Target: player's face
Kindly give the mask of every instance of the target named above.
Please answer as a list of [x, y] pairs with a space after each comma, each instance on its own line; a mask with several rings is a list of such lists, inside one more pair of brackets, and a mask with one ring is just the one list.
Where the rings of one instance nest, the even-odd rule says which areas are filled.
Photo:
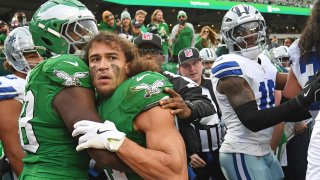
[[27, 61], [31, 69], [32, 69], [38, 64], [42, 61], [43, 61], [43, 58], [36, 52], [26, 52], [24, 53], [23, 53], [25, 58]]
[[179, 71], [181, 75], [189, 78], [199, 84], [201, 81], [202, 72], [203, 68], [202, 62], [199, 60], [190, 60], [186, 62], [185, 62], [180, 66]]
[[211, 69], [213, 62], [204, 62], [204, 68], [209, 69]]
[[108, 98], [122, 82], [127, 79], [128, 67], [124, 53], [119, 46], [114, 43], [109, 45], [102, 42], [94, 42], [89, 52], [89, 65], [92, 82], [98, 93]]
[[234, 28], [234, 30], [232, 34], [233, 38], [235, 38], [237, 45], [244, 49], [253, 47], [258, 45], [258, 34], [262, 27], [261, 26], [258, 22], [249, 22], [240, 25]]

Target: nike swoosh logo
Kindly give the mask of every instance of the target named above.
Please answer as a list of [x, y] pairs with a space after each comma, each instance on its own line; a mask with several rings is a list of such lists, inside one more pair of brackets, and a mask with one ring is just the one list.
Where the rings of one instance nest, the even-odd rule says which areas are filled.
[[64, 62], [72, 65], [77, 67], [78, 66], [78, 62], [76, 62], [64, 61]]
[[304, 96], [305, 98], [308, 94], [311, 88], [309, 88], [309, 89], [305, 94], [304, 92]]
[[100, 131], [100, 129], [98, 129], [97, 132], [97, 134], [101, 134], [105, 132], [110, 131], [108, 130]]
[[139, 77], [136, 78], [136, 79], [138, 82], [142, 80], [145, 76], [150, 75], [151, 74], [144, 74], [143, 76]]

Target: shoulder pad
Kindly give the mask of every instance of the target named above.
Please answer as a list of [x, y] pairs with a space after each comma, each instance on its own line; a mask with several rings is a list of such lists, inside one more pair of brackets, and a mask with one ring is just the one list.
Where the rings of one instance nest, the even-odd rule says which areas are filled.
[[19, 94], [16, 89], [12, 86], [7, 84], [0, 81], [0, 100], [5, 100], [12, 99], [18, 96]]
[[[234, 76], [242, 76], [243, 74], [239, 64], [235, 61], [225, 61], [221, 59], [220, 60], [220, 61], [216, 63], [214, 63], [212, 68], [211, 71], [212, 74], [214, 75], [212, 76], [220, 79], [225, 77]], [[225, 56], [221, 56], [222, 59]]]
[[136, 102], [136, 106], [141, 108], [138, 109], [145, 109], [152, 104], [158, 103], [161, 99], [169, 98], [169, 95], [163, 91], [166, 87], [172, 89], [173, 87], [166, 77], [158, 73], [147, 71], [149, 72], [144, 72], [137, 75], [129, 79], [128, 86], [125, 99], [126, 99], [125, 102]]
[[81, 59], [80, 58], [73, 55], [69, 55], [65, 54], [66, 55], [61, 55], [55, 56], [46, 60], [44, 66], [43, 65], [43, 70], [48, 78], [58, 84], [62, 86], [75, 86], [92, 87], [90, 78], [88, 65]]

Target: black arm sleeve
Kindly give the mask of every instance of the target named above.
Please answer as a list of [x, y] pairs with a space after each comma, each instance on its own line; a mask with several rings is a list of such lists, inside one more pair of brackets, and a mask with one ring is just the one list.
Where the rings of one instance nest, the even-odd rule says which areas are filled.
[[307, 119], [311, 117], [309, 112], [307, 108], [301, 108], [297, 101], [294, 99], [292, 99], [276, 107], [269, 108], [261, 110], [258, 110], [256, 101], [251, 101], [239, 106], [239, 107], [235, 108], [235, 111], [239, 119], [245, 127], [254, 132], [258, 132], [259, 131], [273, 126], [283, 121], [290, 122], [298, 122]]
[[188, 122], [199, 120], [203, 117], [206, 117], [212, 115], [216, 113], [215, 109], [209, 98], [205, 95], [202, 94], [202, 87], [198, 86], [192, 81], [191, 80], [178, 75], [174, 75], [170, 73], [164, 72], [163, 74], [166, 76], [173, 85], [173, 89], [179, 94], [181, 95], [182, 99], [186, 101], [190, 101], [193, 105], [187, 104], [190, 108], [192, 112], [190, 117], [189, 117], [183, 120]]

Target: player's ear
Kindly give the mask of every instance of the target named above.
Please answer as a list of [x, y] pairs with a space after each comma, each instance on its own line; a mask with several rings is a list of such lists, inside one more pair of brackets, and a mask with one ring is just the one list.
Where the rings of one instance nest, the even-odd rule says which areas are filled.
[[127, 62], [125, 68], [125, 70], [127, 75], [130, 73], [129, 68], [131, 61], [129, 62]]

